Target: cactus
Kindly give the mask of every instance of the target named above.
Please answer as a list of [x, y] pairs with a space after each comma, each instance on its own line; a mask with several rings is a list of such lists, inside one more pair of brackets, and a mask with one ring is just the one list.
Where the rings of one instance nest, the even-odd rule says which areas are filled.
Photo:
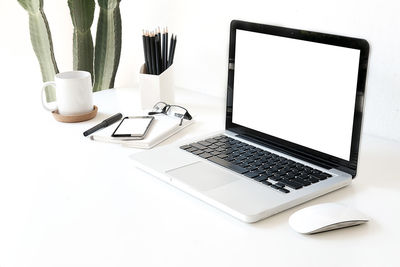
[[[57, 65], [55, 60], [53, 47], [51, 35], [50, 30], [45, 14], [43, 10], [43, 0], [18, 0], [19, 4], [28, 12], [29, 16], [29, 25], [31, 42], [35, 53], [39, 62], [41, 70], [42, 76], [42, 81], [53, 81], [55, 75], [58, 71]], [[50, 102], [56, 100], [54, 88], [50, 87], [46, 87], [46, 98], [47, 102]]]
[[82, 70], [90, 72], [92, 76], [92, 82], [93, 80], [93, 42], [90, 28], [92, 25], [94, 16], [95, 4], [94, 0], [68, 0], [68, 4], [72, 21], [74, 27], [73, 38], [73, 66], [74, 70]]
[[114, 87], [115, 78], [119, 63], [121, 50], [121, 35], [122, 33], [120, 9], [119, 8], [120, 0], [97, 0], [100, 7], [100, 12], [98, 21], [96, 38], [94, 67], [95, 81], [93, 91], [98, 91]]

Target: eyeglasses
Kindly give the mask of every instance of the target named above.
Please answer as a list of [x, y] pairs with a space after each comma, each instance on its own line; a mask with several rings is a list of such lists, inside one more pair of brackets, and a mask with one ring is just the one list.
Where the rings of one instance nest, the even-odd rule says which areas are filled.
[[153, 110], [154, 111], [149, 112], [148, 115], [163, 114], [168, 116], [177, 117], [181, 119], [179, 124], [181, 127], [183, 120], [183, 119], [190, 120], [192, 119], [192, 117], [186, 108], [183, 107], [178, 105], [170, 105], [164, 102], [159, 102], [154, 105]]

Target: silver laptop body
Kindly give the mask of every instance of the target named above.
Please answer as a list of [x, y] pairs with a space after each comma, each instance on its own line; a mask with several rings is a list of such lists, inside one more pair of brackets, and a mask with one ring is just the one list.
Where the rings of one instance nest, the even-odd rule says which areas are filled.
[[226, 130], [221, 133], [216, 133], [134, 154], [131, 156], [136, 166], [168, 183], [245, 222], [255, 222], [292, 207], [350, 184], [356, 175], [369, 47], [365, 40], [234, 20], [231, 24], [229, 51], [226, 120]]

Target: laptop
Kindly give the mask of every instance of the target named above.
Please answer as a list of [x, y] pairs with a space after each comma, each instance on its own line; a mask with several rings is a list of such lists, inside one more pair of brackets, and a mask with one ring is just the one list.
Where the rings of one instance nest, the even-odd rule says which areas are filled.
[[176, 143], [132, 155], [136, 166], [172, 185], [244, 222], [255, 222], [320, 196], [349, 185], [356, 176], [369, 49], [367, 40], [235, 20], [231, 22], [230, 31], [225, 131], [199, 137], [191, 141]]

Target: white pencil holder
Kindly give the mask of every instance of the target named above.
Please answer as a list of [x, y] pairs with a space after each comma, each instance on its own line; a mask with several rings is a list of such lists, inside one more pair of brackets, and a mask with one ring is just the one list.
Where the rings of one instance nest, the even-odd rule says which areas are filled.
[[145, 65], [142, 65], [139, 76], [139, 85], [141, 96], [141, 103], [142, 109], [151, 109], [158, 101], [163, 101], [169, 104], [174, 104], [174, 80], [173, 78], [174, 66], [172, 65], [159, 75], [155, 75], [147, 74]]

